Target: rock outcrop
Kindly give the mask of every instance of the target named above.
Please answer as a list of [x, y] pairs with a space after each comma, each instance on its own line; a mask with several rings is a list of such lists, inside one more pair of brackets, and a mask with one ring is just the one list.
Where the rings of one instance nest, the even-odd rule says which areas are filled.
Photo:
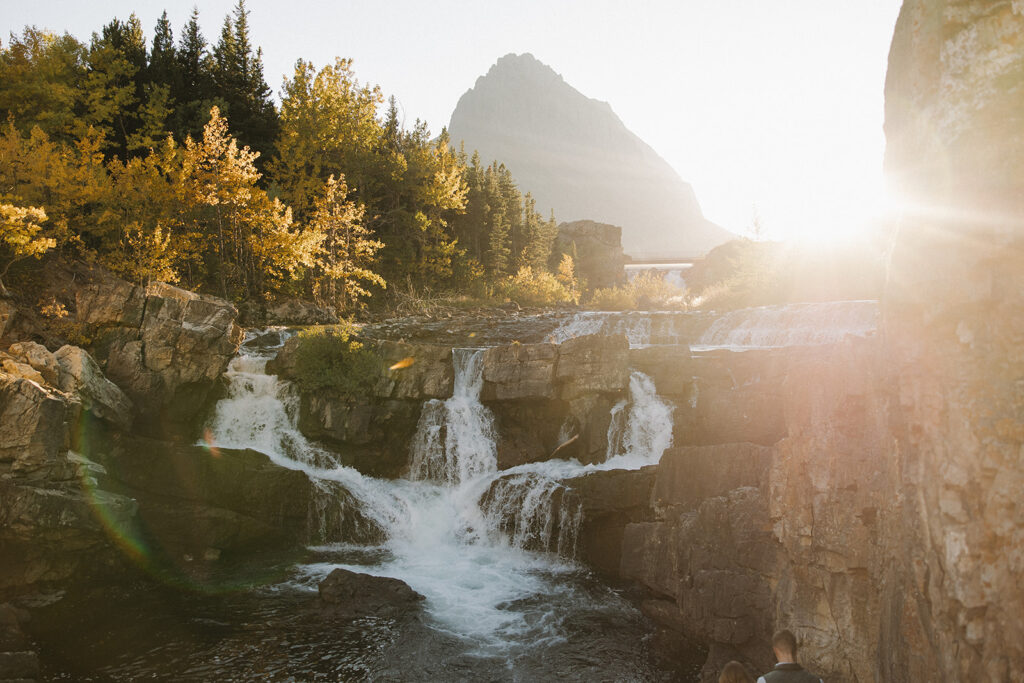
[[608, 288], [625, 282], [625, 258], [622, 247], [622, 227], [586, 220], [559, 224], [557, 234], [552, 248], [551, 267], [557, 268], [564, 253], [573, 257], [577, 275], [588, 289]]
[[76, 396], [82, 402], [83, 408], [98, 418], [103, 419], [125, 431], [131, 427], [133, 416], [133, 406], [131, 401], [116, 385], [105, 377], [97, 364], [85, 350], [78, 347], [66, 345], [53, 354], [59, 371], [59, 387], [63, 391]]
[[218, 381], [242, 340], [243, 332], [235, 323], [238, 312], [229, 302], [159, 283], [145, 287], [135, 286], [111, 277], [105, 277], [81, 288], [76, 295], [76, 315], [79, 322], [96, 331], [96, 357], [104, 366], [107, 377], [120, 387], [136, 405], [136, 429], [153, 436], [173, 438], [195, 438], [198, 420], [209, 407]]
[[[367, 394], [352, 396], [330, 388], [316, 391], [300, 391], [299, 428], [306, 436], [332, 445], [346, 463], [365, 473], [382, 477], [398, 477], [408, 464], [409, 445], [415, 433], [423, 402], [430, 399], [443, 399], [452, 396], [454, 376], [450, 347], [372, 339], [365, 341], [365, 347], [379, 358], [379, 376]], [[296, 380], [295, 354], [304, 341], [301, 336], [289, 339], [276, 358], [268, 364], [268, 371], [288, 380]]]
[[902, 537], [896, 571], [879, 640], [879, 676], [899, 680], [1024, 680], [1024, 502], [1024, 466], [1022, 462], [1024, 398], [1020, 389], [1024, 368], [1024, 125], [1024, 6], [1019, 2], [905, 0], [890, 52], [886, 89], [886, 170], [898, 181], [907, 206], [894, 241], [883, 311], [899, 418], [894, 430], [900, 488]]
[[629, 381], [628, 344], [622, 336], [590, 335], [571, 339], [561, 344], [514, 344], [487, 349], [483, 361], [483, 386], [480, 399], [495, 413], [499, 435], [498, 448], [499, 467], [510, 467], [518, 464], [548, 459], [559, 449], [558, 458], [578, 458], [581, 462], [598, 462], [604, 459], [607, 449], [607, 433], [611, 408], [625, 393]]
[[[570, 339], [564, 343], [510, 344], [488, 348], [483, 356], [481, 400], [493, 411], [497, 422], [499, 468], [548, 459], [565, 443], [571, 441], [557, 456], [595, 463], [605, 458], [611, 406], [624, 396], [629, 381], [628, 345], [624, 337], [593, 335]], [[346, 463], [372, 476], [397, 477], [408, 467], [409, 447], [415, 433], [424, 401], [449, 398], [455, 389], [451, 347], [370, 339], [363, 346], [379, 357], [379, 376], [367, 395], [353, 396], [334, 390], [300, 391], [299, 427], [306, 436], [332, 444]], [[294, 336], [267, 369], [285, 379], [296, 379], [296, 352], [304, 340]]]
[[608, 104], [588, 98], [567, 84], [558, 74], [529, 54], [504, 56], [461, 97], [447, 127], [456, 146], [463, 140], [466, 150], [477, 150], [485, 163], [496, 160], [506, 165], [522, 190], [532, 192], [542, 213], [551, 208], [562, 221], [589, 219], [622, 226], [624, 251], [635, 258], [700, 255], [733, 235], [704, 218], [693, 191], [657, 153], [624, 126]]

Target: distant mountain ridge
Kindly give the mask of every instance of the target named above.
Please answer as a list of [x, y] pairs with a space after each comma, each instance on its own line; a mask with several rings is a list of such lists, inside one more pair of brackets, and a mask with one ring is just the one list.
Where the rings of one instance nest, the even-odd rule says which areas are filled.
[[626, 128], [608, 103], [590, 99], [565, 82], [557, 72], [528, 54], [503, 56], [459, 99], [448, 129], [454, 144], [464, 141], [467, 152], [477, 150], [485, 164], [495, 159], [506, 164], [522, 190], [532, 192], [542, 213], [553, 208], [559, 221], [590, 219], [622, 226], [624, 251], [635, 259], [671, 256], [696, 256], [735, 236], [704, 218], [692, 188], [646, 143]]

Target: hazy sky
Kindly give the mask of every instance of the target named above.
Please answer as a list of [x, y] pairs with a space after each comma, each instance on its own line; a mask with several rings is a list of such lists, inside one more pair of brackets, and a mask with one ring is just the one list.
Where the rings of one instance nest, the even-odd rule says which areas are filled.
[[[357, 76], [398, 97], [408, 122], [424, 118], [435, 133], [447, 123], [458, 99], [502, 54], [531, 52], [586, 95], [609, 102], [624, 123], [663, 156], [694, 189], [707, 217], [736, 232], [748, 230], [755, 203], [769, 236], [794, 237], [848, 231], [878, 207], [881, 188], [883, 86], [887, 54], [900, 0], [545, 0], [491, 2], [462, 0], [290, 1], [248, 0], [254, 42], [263, 48], [267, 82], [276, 90], [299, 56], [320, 66], [338, 56], [354, 58]], [[0, 0], [0, 28], [3, 38], [27, 24], [68, 32], [83, 40], [115, 16], [124, 19], [134, 10], [148, 32], [166, 7], [177, 37], [194, 3], [163, 0], [36, 0]], [[197, 2], [206, 39], [213, 42], [233, 0]]]

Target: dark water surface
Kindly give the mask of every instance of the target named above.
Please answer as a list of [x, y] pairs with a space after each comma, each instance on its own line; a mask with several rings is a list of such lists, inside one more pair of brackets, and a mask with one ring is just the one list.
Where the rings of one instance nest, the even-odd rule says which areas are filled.
[[48, 606], [33, 610], [32, 632], [40, 647], [45, 679], [64, 681], [127, 681], [146, 680], [213, 681], [695, 681], [704, 655], [683, 643], [667, 652], [654, 646], [653, 626], [620, 594], [583, 570], [559, 575], [574, 603], [551, 605], [549, 596], [517, 600], [506, 607], [530, 620], [557, 620], [554, 630], [551, 624], [538, 625], [536, 641], [511, 643], [504, 652], [482, 652], [477, 644], [443, 631], [426, 610], [400, 618], [369, 617], [343, 618], [324, 608], [315, 591], [302, 584], [303, 568], [295, 567], [284, 582], [215, 593], [202, 593], [146, 583], [68, 595]]

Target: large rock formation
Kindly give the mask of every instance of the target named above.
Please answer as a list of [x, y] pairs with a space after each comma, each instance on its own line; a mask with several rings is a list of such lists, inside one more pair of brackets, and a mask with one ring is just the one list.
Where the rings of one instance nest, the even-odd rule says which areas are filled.
[[625, 282], [625, 258], [622, 247], [622, 230], [619, 226], [585, 220], [559, 224], [557, 233], [553, 246], [550, 267], [557, 268], [564, 254], [572, 256], [577, 275], [587, 289], [608, 288]]
[[467, 150], [477, 150], [486, 162], [496, 160], [505, 164], [524, 191], [532, 192], [541, 211], [551, 208], [561, 220], [591, 219], [623, 227], [623, 247], [634, 258], [699, 255], [730, 238], [731, 234], [704, 218], [693, 191], [657, 153], [626, 128], [607, 103], [592, 100], [571, 87], [558, 74], [529, 54], [504, 56], [460, 98], [448, 128], [454, 142], [464, 141]]
[[[647, 613], [711, 645], [705, 680], [712, 680], [723, 659], [737, 655], [764, 669], [770, 662], [766, 639], [774, 628], [791, 627], [802, 641], [801, 659], [831, 681], [1024, 681], [1024, 517], [1020, 495], [1024, 481], [1021, 383], [1024, 379], [1024, 87], [1024, 5], [1008, 2], [906, 0], [892, 46], [886, 88], [887, 167], [907, 202], [894, 241], [879, 338], [765, 357], [712, 354], [695, 359], [694, 440], [708, 444], [739, 435], [775, 445], [768, 450], [728, 444], [672, 452], [659, 467], [651, 503], [652, 521], [626, 525], [620, 570], [654, 592]], [[686, 458], [685, 476], [674, 476], [680, 458]], [[705, 465], [709, 447], [716, 451], [711, 467]], [[752, 464], [736, 469], [737, 457]]]
[[[894, 440], [904, 505], [900, 522], [906, 534], [900, 552], [902, 586], [895, 584], [879, 652], [881, 675], [892, 679], [1024, 680], [1024, 509], [1020, 494], [1024, 487], [1024, 431], [1022, 427], [1024, 363], [1024, 253], [1024, 6], [1019, 2], [905, 0], [897, 25], [886, 84], [886, 166], [909, 201], [895, 238], [884, 307], [885, 326], [898, 396], [899, 418]], [[900, 649], [900, 641], [914, 643], [916, 654]]]
[[105, 374], [133, 400], [136, 410], [136, 429], [157, 437], [194, 438], [199, 418], [209, 409], [217, 382], [242, 341], [243, 332], [235, 323], [238, 313], [234, 306], [223, 300], [190, 292], [160, 282], [144, 287], [135, 285], [104, 275], [76, 292], [76, 317], [79, 323], [96, 332], [96, 357], [104, 364]]

